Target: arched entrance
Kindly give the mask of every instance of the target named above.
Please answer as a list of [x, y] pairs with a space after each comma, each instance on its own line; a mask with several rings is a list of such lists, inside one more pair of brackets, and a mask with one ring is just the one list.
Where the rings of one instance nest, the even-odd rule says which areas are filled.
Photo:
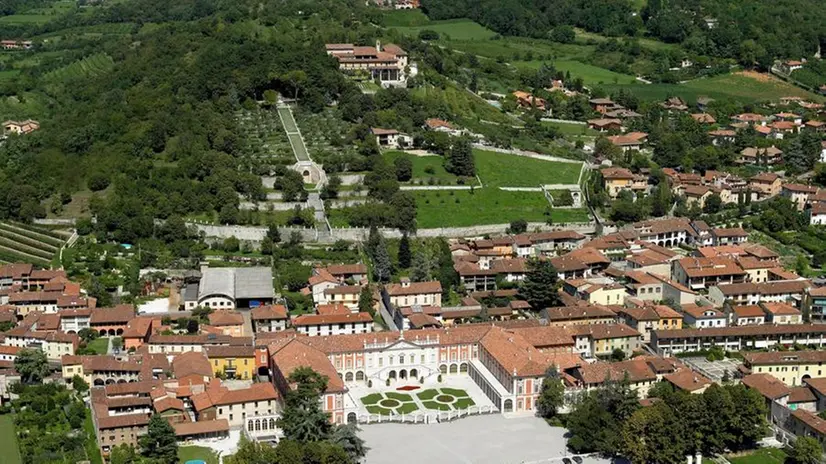
[[115, 380], [110, 378], [111, 379], [107, 379], [105, 383], [106, 385], [110, 385], [115, 384]]
[[269, 374], [269, 372], [268, 367], [264, 366], [262, 366], [258, 368], [258, 375], [261, 376], [268, 376]]
[[407, 371], [403, 369], [399, 371], [399, 379], [403, 380], [407, 378]]
[[118, 330], [117, 328], [116, 334], [119, 336], [123, 334], [123, 330], [124, 329], [120, 328]]
[[113, 329], [109, 329], [108, 331], [108, 335], [111, 336], [115, 336], [116, 334], [115, 330]]
[[107, 333], [105, 329], [101, 329], [99, 332], [99, 335], [102, 336], [106, 336], [107, 334]]
[[463, 373], [467, 373], [468, 371], [468, 364], [466, 363], [461, 363], [459, 367], [459, 372]]
[[117, 382], [118, 384], [127, 383], [126, 380], [121, 378], [122, 379], [118, 379]]
[[359, 381], [363, 381], [365, 378], [364, 372], [362, 371], [357, 371], [355, 375], [356, 380]]
[[458, 369], [457, 365], [456, 364], [452, 364], [450, 367], [450, 373], [453, 374], [457, 373]]
[[102, 379], [98, 378], [96, 379], [95, 379], [93, 383], [95, 387], [96, 386], [104, 386], [104, 382]]
[[513, 410], [513, 403], [511, 399], [508, 399], [504, 401], [503, 412], [512, 412]]
[[391, 370], [388, 374], [388, 378], [394, 380], [397, 378], [397, 374], [395, 370]]
[[349, 412], [347, 416], [347, 423], [349, 424], [353, 424], [357, 423], [357, 416], [355, 412]]
[[345, 375], [345, 381], [353, 381], [354, 375], [352, 372], [347, 372]]
[[446, 364], [445, 366], [444, 364], [439, 367], [440, 373], [445, 374], [448, 372], [448, 368]]
[[418, 376], [418, 372], [416, 368], [410, 370], [410, 374], [409, 374], [411, 378], [417, 378]]

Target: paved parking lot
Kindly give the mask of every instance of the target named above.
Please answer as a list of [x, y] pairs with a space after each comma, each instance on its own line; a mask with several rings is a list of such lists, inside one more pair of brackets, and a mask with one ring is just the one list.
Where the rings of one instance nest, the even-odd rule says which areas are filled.
[[727, 358], [723, 360], [710, 362], [704, 357], [692, 357], [688, 358], [684, 358], [681, 360], [713, 381], [720, 382], [727, 369], [732, 377], [735, 374], [739, 365], [742, 364], [742, 360], [731, 358]]
[[[566, 448], [563, 428], [549, 427], [542, 419], [535, 417], [504, 418], [500, 413], [464, 418], [448, 423], [422, 425], [400, 424], [395, 423], [362, 425], [361, 437], [366, 440], [366, 445], [370, 448], [366, 460], [367, 464], [417, 464], [421, 463], [436, 464], [460, 463], [473, 464], [524, 464], [561, 463], [564, 457], [571, 457]], [[607, 464], [609, 460], [585, 456], [583, 464]]]

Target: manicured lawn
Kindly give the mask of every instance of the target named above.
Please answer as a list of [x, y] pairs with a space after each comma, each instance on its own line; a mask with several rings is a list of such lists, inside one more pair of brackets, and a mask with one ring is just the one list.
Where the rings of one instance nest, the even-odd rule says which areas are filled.
[[474, 150], [477, 172], [485, 186], [522, 187], [536, 187], [547, 184], [577, 184], [581, 167], [581, 163], [572, 163], [554, 162], [520, 156], [480, 150]]
[[3, 462], [10, 464], [21, 464], [22, 460], [19, 452], [14, 422], [14, 416], [10, 414], [3, 415], [0, 415], [0, 446], [3, 450]]
[[[382, 154], [388, 162], [392, 164], [397, 158], [403, 157], [409, 159], [413, 166], [413, 178], [411, 183], [418, 184], [433, 184], [456, 185], [457, 176], [446, 171], [443, 165], [443, 157], [437, 155], [431, 156], [417, 156], [397, 151], [387, 151]], [[426, 171], [433, 171], [431, 173]]]
[[439, 393], [439, 391], [435, 389], [429, 389], [423, 391], [419, 393], [417, 393], [417, 397], [421, 400], [430, 400], [437, 396]]
[[371, 406], [366, 406], [367, 411], [372, 414], [387, 415], [392, 415], [393, 411], [392, 410], [380, 407], [381, 406], [369, 405]]
[[102, 337], [92, 341], [88, 343], [87, 347], [94, 350], [97, 355], [103, 355], [107, 354], [109, 341], [107, 337]]
[[449, 411], [452, 409], [450, 405], [436, 402], [434, 401], [424, 401], [423, 404], [426, 408], [434, 410]]
[[431, 30], [439, 33], [441, 37], [459, 40], [486, 40], [496, 35], [496, 33], [479, 24], [467, 19], [455, 19], [457, 20], [434, 21], [415, 26], [401, 27], [393, 27], [403, 34], [411, 36], [417, 36], [421, 30]]
[[586, 85], [619, 83], [622, 84], [634, 83], [635, 77], [627, 74], [623, 74], [575, 60], [556, 60], [548, 62], [537, 60], [532, 61], [518, 61], [513, 63], [515, 66], [533, 69], [538, 69], [544, 64], [551, 64], [558, 70], [566, 72], [570, 72], [572, 76], [581, 77]]
[[414, 412], [419, 409], [415, 402], [410, 402], [408, 403], [403, 403], [400, 407], [396, 408], [396, 412], [400, 414], [408, 414]]
[[630, 90], [639, 98], [645, 100], [662, 100], [671, 96], [679, 96], [691, 103], [696, 102], [698, 97], [705, 96], [717, 99], [733, 99], [745, 102], [776, 100], [785, 96], [800, 96], [821, 102], [823, 98], [787, 83], [773, 78], [762, 78], [758, 79], [742, 74], [728, 74], [705, 79], [696, 79], [683, 84], [652, 84], [648, 85], [640, 83], [629, 85], [604, 85], [604, 89], [611, 93], [623, 88]]
[[394, 392], [386, 392], [385, 395], [388, 398], [394, 399], [403, 402], [409, 402], [413, 401], [413, 399], [411, 395], [402, 393]]
[[178, 448], [178, 456], [180, 464], [192, 460], [202, 460], [209, 464], [218, 464], [218, 458], [215, 452], [208, 448], [196, 446], [187, 446]]
[[471, 406], [475, 406], [475, 402], [472, 399], [468, 398], [458, 398], [454, 404], [453, 402], [453, 406], [457, 409], [466, 409]]
[[[484, 224], [503, 224], [519, 219], [524, 219], [529, 222], [546, 222], [545, 212], [551, 207], [540, 192], [522, 192], [504, 191], [490, 187], [470, 191], [420, 191], [414, 192], [417, 204], [417, 224], [419, 228], [456, 227]], [[589, 220], [587, 210], [581, 209], [552, 209], [551, 217], [555, 223], [585, 222]]]
[[733, 464], [783, 464], [787, 458], [787, 454], [782, 449], [770, 448], [762, 448], [744, 456], [734, 457], [726, 457]]
[[382, 394], [378, 393], [374, 393], [361, 398], [361, 402], [366, 405], [372, 405], [377, 403], [383, 398]]
[[441, 392], [445, 394], [450, 395], [461, 398], [462, 397], [469, 397], [468, 393], [465, 390], [448, 388], [440, 388]]

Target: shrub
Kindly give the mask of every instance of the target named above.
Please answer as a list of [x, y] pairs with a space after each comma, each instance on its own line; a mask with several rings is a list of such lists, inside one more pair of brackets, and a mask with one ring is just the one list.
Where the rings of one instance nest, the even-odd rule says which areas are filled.
[[422, 375], [419, 380], [420, 384], [423, 384], [424, 382], [424, 378]]
[[385, 383], [387, 387], [389, 387], [391, 383], [390, 379], [388, 378]]
[[437, 378], [437, 380], [440, 384], [442, 381], [442, 374], [439, 374]]
[[368, 380], [368, 384], [367, 382], [368, 388], [372, 388], [373, 387], [373, 383], [372, 380]]

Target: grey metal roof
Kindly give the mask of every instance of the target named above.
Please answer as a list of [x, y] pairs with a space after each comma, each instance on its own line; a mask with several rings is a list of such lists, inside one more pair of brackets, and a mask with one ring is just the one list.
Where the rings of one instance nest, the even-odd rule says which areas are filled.
[[198, 300], [211, 295], [223, 295], [233, 300], [262, 298], [263, 299], [272, 299], [274, 295], [272, 280], [272, 270], [268, 267], [253, 267], [249, 268], [207, 268], [203, 272], [199, 287]]
[[199, 285], [196, 283], [191, 283], [186, 285], [184, 293], [184, 301], [197, 301], [199, 294]]

